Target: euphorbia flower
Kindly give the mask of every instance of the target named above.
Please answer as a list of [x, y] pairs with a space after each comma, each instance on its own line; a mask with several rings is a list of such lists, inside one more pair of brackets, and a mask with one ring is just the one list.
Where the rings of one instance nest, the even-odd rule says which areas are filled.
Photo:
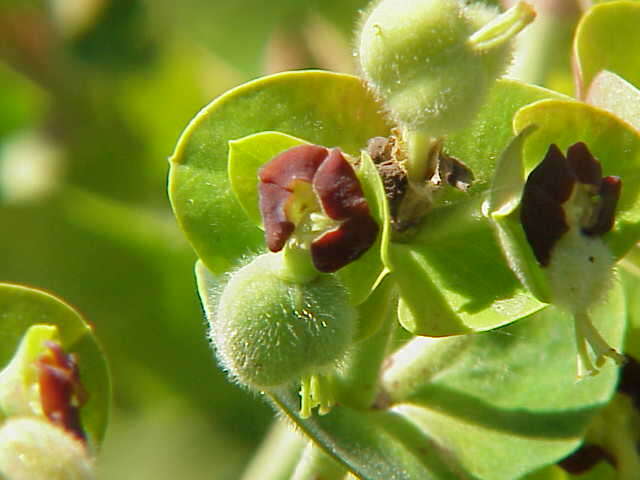
[[310, 250], [314, 266], [319, 271], [329, 273], [337, 270], [360, 257], [375, 241], [378, 231], [378, 226], [371, 216], [368, 205], [354, 170], [338, 148], [329, 149], [315, 145], [300, 145], [285, 151], [275, 157], [260, 170], [259, 177], [260, 208], [263, 219], [267, 246], [273, 253], [282, 250], [288, 242]]
[[[624, 357], [609, 346], [591, 322], [588, 313], [589, 309], [602, 300], [611, 285], [615, 260], [602, 236], [611, 230], [614, 224], [616, 207], [621, 190], [621, 180], [617, 177], [602, 177], [601, 165], [593, 156], [584, 143], [580, 142], [569, 147], [566, 158], [555, 144], [550, 146], [543, 160], [529, 175], [525, 184], [521, 202], [520, 219], [528, 242], [541, 266], [547, 272], [551, 289], [551, 302], [574, 315], [578, 353], [578, 377], [594, 374], [608, 356], [621, 363]], [[595, 354], [596, 360], [594, 368], [587, 350], [587, 343]]]
[[550, 146], [544, 159], [530, 174], [525, 185], [522, 201], [521, 220], [525, 233], [537, 259], [542, 266], [549, 266], [553, 248], [559, 239], [571, 229], [577, 229], [586, 237], [602, 236], [612, 229], [615, 218], [615, 209], [620, 196], [621, 180], [614, 176], [603, 177], [600, 163], [593, 157], [584, 143], [580, 142], [569, 147], [566, 158], [555, 144]]

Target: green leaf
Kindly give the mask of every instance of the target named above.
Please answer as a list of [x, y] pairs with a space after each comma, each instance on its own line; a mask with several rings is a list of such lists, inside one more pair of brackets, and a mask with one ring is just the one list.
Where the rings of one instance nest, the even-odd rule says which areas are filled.
[[52, 325], [57, 327], [62, 346], [67, 353], [74, 353], [77, 357], [81, 381], [89, 396], [87, 403], [81, 409], [82, 424], [88, 435], [91, 445], [98, 448], [104, 436], [108, 420], [110, 401], [110, 382], [108, 369], [105, 358], [90, 328], [78, 313], [65, 303], [50, 294], [27, 287], [8, 284], [0, 284], [0, 318], [2, 322], [1, 328], [3, 333], [0, 337], [0, 365], [5, 365], [9, 363], [26, 331], [33, 325]]
[[541, 301], [549, 302], [551, 297], [548, 277], [539, 265], [527, 240], [521, 223], [519, 210], [515, 210], [507, 215], [492, 215], [493, 224], [500, 244], [511, 268], [522, 284]]
[[509, 266], [524, 286], [542, 301], [549, 302], [550, 296], [548, 277], [541, 269], [526, 238], [522, 227], [518, 208], [524, 185], [523, 145], [525, 140], [535, 129], [535, 125], [531, 125], [523, 130], [509, 145], [502, 155], [497, 165], [488, 205], [488, 211], [500, 245]]
[[555, 143], [564, 153], [570, 145], [581, 141], [586, 143], [589, 149], [602, 165], [604, 175], [613, 175], [621, 177], [623, 185], [613, 230], [604, 237], [615, 257], [620, 259], [640, 238], [640, 182], [640, 133], [627, 123], [605, 111], [583, 103], [557, 100], [544, 100], [520, 109], [514, 120], [514, 128], [519, 132], [530, 125], [537, 125], [537, 129], [528, 137], [524, 147], [524, 164], [527, 175], [543, 158], [550, 144]]
[[385, 262], [399, 285], [401, 297], [399, 318], [403, 326], [417, 335], [444, 336], [494, 328], [530, 314], [543, 307], [519, 283], [504, 261], [503, 255], [483, 206], [487, 194], [496, 201], [497, 195], [506, 195], [506, 191], [496, 192], [491, 189], [497, 159], [513, 139], [512, 117], [521, 107], [545, 98], [566, 98], [558, 93], [512, 80], [501, 80], [494, 87], [486, 104], [470, 127], [448, 139], [446, 145], [447, 151], [463, 161], [472, 169], [475, 179], [469, 194], [449, 189], [441, 198], [441, 206], [429, 213], [421, 226], [418, 235], [408, 243], [391, 243]]
[[[308, 435], [328, 452], [344, 462], [355, 474], [366, 480], [474, 478], [486, 480], [511, 480], [563, 458], [580, 444], [582, 436], [592, 417], [612, 397], [617, 380], [617, 368], [610, 362], [598, 376], [575, 383], [575, 349], [572, 318], [553, 307], [549, 307], [519, 322], [494, 331], [441, 339], [416, 338], [392, 355], [383, 374], [378, 409], [354, 410], [337, 405], [329, 415], [302, 420], [298, 414], [298, 397], [293, 389], [268, 393], [276, 403]], [[607, 301], [595, 308], [593, 319], [613, 347], [619, 348], [622, 342], [625, 324], [624, 300], [620, 286], [616, 284]]]
[[640, 91], [635, 87], [614, 73], [607, 71], [601, 71], [593, 80], [587, 93], [586, 102], [594, 106], [610, 112], [631, 125], [638, 130], [640, 130]]
[[[380, 231], [374, 245], [361, 257], [356, 261], [352, 262], [337, 272], [338, 277], [351, 294], [351, 300], [354, 305], [358, 305], [365, 301], [384, 275], [382, 259], [388, 247], [390, 234], [390, 216], [389, 207], [381, 178], [369, 155], [362, 151], [359, 166], [356, 172], [360, 181], [372, 215], [380, 227]], [[373, 332], [365, 329], [359, 333], [367, 335]]]
[[627, 300], [628, 325], [628, 329], [624, 351], [626, 354], [630, 355], [636, 359], [640, 359], [640, 247], [635, 246], [622, 261], [618, 272], [619, 278], [624, 286]]
[[326, 453], [312, 442], [309, 441], [300, 459], [290, 480], [343, 480], [348, 471], [343, 464], [338, 462], [332, 457]]
[[408, 244], [392, 243], [390, 247], [391, 270], [398, 285], [401, 299], [399, 319], [403, 326], [416, 335], [441, 336], [452, 335], [490, 329], [513, 321], [531, 314], [544, 306], [532, 297], [520, 283], [507, 265], [488, 218], [482, 212], [483, 198], [477, 197], [472, 201], [436, 209], [428, 215], [421, 225], [417, 234]]
[[469, 479], [474, 478], [457, 470], [446, 446], [438, 444], [428, 432], [417, 427], [407, 418], [389, 410], [377, 410], [360, 411], [345, 406], [335, 407], [332, 412], [324, 416], [315, 415], [305, 421], [298, 416], [299, 402], [297, 393], [293, 390], [282, 390], [268, 394], [276, 405], [295, 421], [300, 430], [313, 439], [319, 446], [363, 480], [457, 480], [461, 478]]
[[408, 243], [390, 243], [385, 261], [399, 285], [401, 297], [399, 318], [404, 327], [417, 334], [435, 336], [451, 335], [494, 328], [532, 313], [543, 306], [530, 297], [504, 262], [501, 250], [494, 237], [491, 225], [483, 212], [484, 197], [490, 190], [498, 157], [513, 138], [512, 116], [523, 106], [545, 98], [565, 98], [558, 93], [512, 80], [500, 80], [494, 87], [487, 102], [471, 126], [449, 138], [445, 147], [448, 152], [465, 162], [473, 171], [475, 179], [469, 194], [449, 189], [440, 197], [442, 206], [429, 213], [420, 228], [420, 233]]
[[14, 131], [26, 128], [37, 121], [42, 116], [49, 100], [45, 92], [27, 78], [7, 67], [4, 63], [0, 63], [0, 138]]
[[357, 77], [321, 71], [299, 71], [284, 73], [262, 78], [231, 90], [214, 101], [194, 118], [181, 137], [171, 160], [169, 183], [169, 194], [177, 219], [200, 258], [214, 273], [220, 273], [232, 267], [243, 255], [263, 249], [263, 234], [247, 216], [231, 190], [228, 174], [227, 160], [229, 155], [228, 142], [262, 131], [277, 131], [329, 147], [337, 146], [355, 157], [371, 136], [388, 135], [390, 127], [380, 113], [381, 109]]
[[[182, 35], [192, 37], [195, 43], [203, 45], [217, 57], [221, 58], [246, 75], [254, 76], [264, 72], [265, 55], [269, 49], [270, 39], [279, 38], [285, 33], [296, 39], [298, 43], [287, 46], [289, 51], [293, 48], [295, 52], [299, 49], [306, 53], [311, 46], [316, 58], [312, 65], [317, 66], [318, 62], [327, 63], [316, 52], [321, 51], [326, 55], [334, 49], [331, 41], [327, 42], [327, 27], [319, 32], [313, 30], [318, 17], [332, 28], [338, 28], [340, 34], [351, 35], [354, 26], [353, 22], [359, 11], [367, 6], [369, 0], [313, 0], [309, 2], [301, 2], [293, 0], [275, 0], [266, 4], [259, 0], [244, 0], [239, 2], [226, 2], [168, 3], [160, 2], [153, 7], [155, 11], [161, 11], [163, 16], [172, 20]], [[241, 41], [229, 41], [240, 37], [238, 26], [234, 20], [242, 18]], [[312, 45], [312, 38], [320, 45]]]
[[582, 18], [577, 28], [574, 41], [574, 51], [576, 59], [578, 91], [585, 93], [594, 78], [602, 70], [612, 71], [619, 75], [636, 86], [640, 88], [640, 57], [635, 46], [640, 45], [640, 3], [629, 1], [613, 1], [592, 7]]
[[[502, 79], [497, 82], [491, 91], [487, 101], [471, 125], [463, 130], [454, 134], [448, 138], [445, 144], [445, 150], [452, 155], [466, 163], [473, 171], [475, 178], [470, 193], [478, 193], [489, 188], [493, 179], [495, 167], [497, 160], [514, 136], [512, 120], [516, 112], [525, 105], [544, 99], [558, 99], [569, 98], [554, 91], [512, 80]], [[451, 192], [459, 200], [464, 196], [459, 192]]]
[[511, 141], [502, 153], [496, 165], [494, 176], [489, 196], [487, 207], [488, 212], [493, 215], [506, 215], [513, 211], [518, 205], [525, 183], [523, 162], [522, 161], [522, 149], [523, 143], [526, 138], [536, 127], [532, 126], [524, 130]]

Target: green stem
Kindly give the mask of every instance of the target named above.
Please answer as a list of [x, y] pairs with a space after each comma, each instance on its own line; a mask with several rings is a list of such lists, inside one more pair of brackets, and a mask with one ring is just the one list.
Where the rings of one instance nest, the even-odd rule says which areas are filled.
[[[406, 145], [407, 158], [406, 165], [407, 176], [410, 182], [423, 183], [426, 179], [431, 177], [435, 171], [434, 157], [431, 153], [433, 149], [441, 140], [430, 136], [421, 131], [405, 130], [403, 133], [403, 139]], [[435, 160], [437, 160], [437, 155], [435, 155]]]
[[384, 402], [391, 404], [402, 402], [408, 399], [422, 387], [435, 375], [441, 373], [447, 369], [453, 367], [472, 341], [472, 335], [459, 335], [440, 338], [422, 337], [416, 337], [395, 353], [389, 362], [389, 368], [384, 372], [382, 380], [383, 398]]
[[319, 273], [313, 265], [310, 253], [308, 249], [287, 245], [281, 251], [273, 255], [274, 261], [280, 262], [274, 267], [274, 273], [283, 280], [294, 283], [301, 284], [307, 283], [318, 277]]
[[636, 446], [635, 435], [630, 430], [627, 423], [624, 427], [619, 430], [618, 434], [613, 437], [611, 441], [611, 445], [617, 453], [617, 457], [618, 462], [617, 467], [619, 480], [632, 480], [636, 479], [640, 470], [640, 458]]
[[309, 442], [306, 447], [294, 472], [290, 480], [342, 480], [348, 472], [346, 468], [337, 462], [312, 442]]
[[430, 181], [436, 173], [443, 139], [430, 136], [422, 131], [405, 129], [402, 134], [402, 140], [404, 144], [404, 151], [406, 158], [403, 163], [407, 174], [408, 184], [400, 205], [396, 214], [396, 227], [402, 230], [419, 222], [432, 207], [434, 186]]
[[395, 322], [395, 282], [387, 276], [367, 300], [359, 309], [360, 315], [369, 317], [364, 320], [369, 324], [376, 323], [380, 326], [374, 334], [358, 342], [354, 345], [345, 361], [345, 365], [337, 379], [340, 402], [356, 408], [366, 409], [372, 407], [378, 391], [382, 365], [387, 354], [391, 336]]
[[592, 363], [588, 350], [586, 336], [585, 336], [581, 322], [575, 321], [575, 337], [577, 352], [577, 379], [579, 380], [596, 374], [597, 370]]
[[258, 451], [251, 461], [241, 480], [290, 480], [305, 446], [304, 437], [297, 432], [285, 421], [278, 421], [273, 424]]
[[[578, 351], [578, 378], [580, 378], [597, 373], [599, 368], [603, 366], [606, 357], [613, 359], [618, 365], [622, 365], [625, 360], [624, 356], [611, 347], [594, 326], [588, 314], [584, 313], [574, 314], [575, 323], [576, 339]], [[595, 368], [589, 357], [586, 345], [587, 343], [593, 351], [595, 358]]]

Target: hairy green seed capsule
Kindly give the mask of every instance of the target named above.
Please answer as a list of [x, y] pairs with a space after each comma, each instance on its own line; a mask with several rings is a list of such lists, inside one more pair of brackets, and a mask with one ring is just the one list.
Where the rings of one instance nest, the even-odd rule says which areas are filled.
[[343, 356], [352, 339], [356, 316], [354, 308], [350, 306], [347, 292], [332, 275], [321, 275], [306, 283], [296, 283], [284, 280], [277, 274], [281, 267], [279, 254], [267, 254], [258, 257], [232, 275], [221, 296], [212, 323], [212, 338], [222, 364], [239, 382], [254, 388], [263, 389], [298, 381], [303, 377], [320, 373], [324, 369], [335, 365]]
[[11, 480], [38, 479], [57, 480], [91, 480], [95, 478], [93, 460], [89, 455], [84, 444], [71, 434], [41, 418], [31, 417], [14, 417], [5, 421], [0, 428], [0, 478]]
[[503, 15], [491, 8], [481, 4], [473, 4], [460, 0], [382, 0], [370, 12], [363, 23], [359, 37], [358, 50], [363, 75], [375, 91], [384, 101], [390, 113], [399, 124], [411, 131], [426, 131], [432, 136], [438, 136], [466, 125], [482, 104], [487, 93], [496, 78], [503, 73], [511, 59], [510, 39], [535, 17], [533, 11], [527, 4], [521, 3]]

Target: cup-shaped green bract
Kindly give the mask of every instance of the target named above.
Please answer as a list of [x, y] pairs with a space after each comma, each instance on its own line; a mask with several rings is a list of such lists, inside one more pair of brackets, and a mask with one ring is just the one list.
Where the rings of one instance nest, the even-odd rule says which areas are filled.
[[484, 101], [486, 95], [496, 78], [503, 73], [511, 58], [510, 38], [532, 19], [533, 11], [520, 8], [502, 21], [489, 25], [498, 18], [498, 11], [481, 4], [472, 4], [459, 0], [383, 0], [374, 7], [363, 22], [358, 41], [358, 51], [362, 73], [375, 92], [383, 99], [394, 120], [413, 131], [419, 130], [428, 131], [430, 135], [437, 136], [464, 126], [471, 120]]
[[321, 275], [307, 283], [295, 283], [284, 280], [277, 275], [280, 259], [277, 254], [265, 254], [256, 258], [250, 263], [232, 274], [220, 297], [216, 313], [212, 319], [211, 336], [221, 362], [228, 372], [242, 384], [261, 390], [299, 380], [302, 376], [320, 373], [326, 368], [336, 365], [343, 356], [352, 339], [356, 317], [355, 309], [350, 305], [347, 292], [333, 275]]

